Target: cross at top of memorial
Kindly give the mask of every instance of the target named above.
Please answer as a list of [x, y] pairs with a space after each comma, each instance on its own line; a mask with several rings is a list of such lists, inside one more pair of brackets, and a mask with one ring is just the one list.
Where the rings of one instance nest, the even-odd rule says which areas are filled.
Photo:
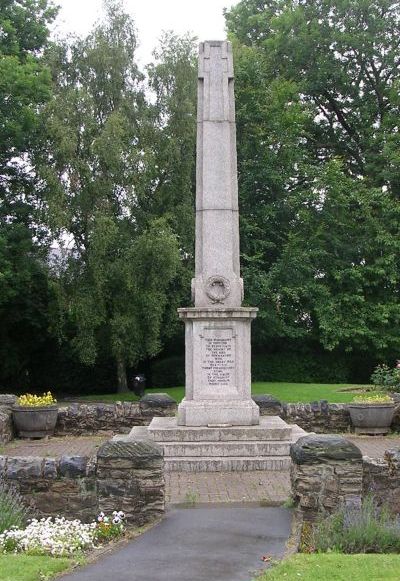
[[242, 301], [243, 287], [240, 275], [239, 250], [239, 231], [235, 118], [232, 51], [231, 44], [226, 41], [204, 41], [199, 48], [198, 86], [197, 143], [196, 210], [196, 272], [192, 284], [193, 298], [196, 307], [212, 307], [217, 308], [240, 307]]

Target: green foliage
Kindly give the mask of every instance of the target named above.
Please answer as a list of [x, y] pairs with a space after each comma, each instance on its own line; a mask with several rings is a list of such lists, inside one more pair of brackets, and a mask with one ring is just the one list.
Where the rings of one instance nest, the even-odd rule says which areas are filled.
[[49, 579], [53, 576], [69, 568], [73, 563], [72, 559], [62, 558], [57, 558], [46, 556], [20, 555], [8, 554], [6, 555], [0, 555], [0, 581], [35, 581]]
[[378, 365], [374, 370], [371, 376], [371, 381], [377, 389], [383, 389], [396, 392], [400, 390], [400, 369], [398, 363], [397, 363], [396, 367], [392, 368], [385, 364]]
[[0, 479], [0, 534], [12, 527], [23, 528], [27, 521], [29, 515], [29, 511], [25, 505], [24, 505], [22, 497], [14, 487]]
[[364, 581], [371, 578], [375, 581], [397, 581], [400, 564], [400, 557], [396, 555], [369, 555], [315, 554], [309, 555], [297, 554], [281, 561], [257, 578], [257, 581], [280, 581], [284, 579], [292, 581], [300, 578], [304, 581], [326, 581], [346, 581], [350, 578], [354, 581]]
[[343, 507], [331, 516], [322, 518], [312, 529], [308, 539], [308, 546], [303, 548], [310, 552], [327, 552], [331, 551], [343, 553], [400, 553], [400, 525], [398, 519], [390, 513], [388, 507], [377, 508], [371, 496], [363, 500], [361, 508], [349, 507]]
[[288, 351], [284, 353], [266, 353], [253, 355], [252, 362], [252, 377], [253, 381], [276, 381], [306, 383], [322, 382], [343, 383], [350, 380], [350, 372], [349, 365], [346, 359], [337, 354], [332, 354], [328, 352], [322, 353], [315, 349], [314, 353], [303, 354], [295, 353]]
[[329, 350], [337, 348], [380, 354], [395, 353], [399, 347], [398, 325], [400, 320], [399, 293], [399, 146], [398, 133], [400, 72], [398, 67], [400, 20], [398, 2], [387, 0], [367, 3], [363, 0], [347, 0], [342, 2], [275, 0], [242, 0], [225, 15], [235, 50], [238, 139], [239, 182], [241, 202], [243, 269], [248, 301], [261, 307], [254, 327], [256, 341], [261, 344], [280, 336], [303, 342], [317, 341]]
[[153, 362], [151, 366], [151, 381], [153, 386], [159, 388], [179, 386], [185, 384], [185, 364], [184, 357], [180, 356], [171, 356], [173, 357], [164, 358]]
[[0, 315], [2, 323], [0, 327], [0, 385], [4, 384], [9, 391], [9, 381], [14, 389], [28, 385], [33, 361], [48, 335], [49, 305], [51, 298], [46, 269], [43, 264], [46, 254], [47, 232], [43, 225], [41, 212], [42, 208], [35, 191], [36, 176], [32, 169], [32, 155], [39, 142], [41, 134], [40, 110], [51, 96], [51, 75], [41, 56], [48, 41], [48, 26], [55, 17], [56, 10], [48, 0], [5, 0], [1, 3], [0, 20], [0, 134]]
[[44, 113], [47, 121], [48, 141], [38, 160], [45, 183], [45, 192], [49, 205], [49, 220], [59, 232], [59, 245], [68, 236], [72, 250], [54, 279], [59, 291], [60, 314], [64, 319], [60, 326], [62, 333], [68, 333], [68, 323], [74, 327], [67, 336], [83, 364], [92, 365], [104, 354], [111, 355], [115, 360], [120, 391], [127, 391], [126, 366], [136, 365], [142, 358], [155, 356], [161, 348], [161, 340], [171, 308], [169, 299], [180, 273], [180, 248], [173, 221], [168, 213], [174, 211], [174, 204], [165, 207], [166, 216], [154, 209], [156, 194], [151, 181], [160, 178], [160, 170], [151, 175], [151, 168], [156, 169], [152, 140], [155, 130], [153, 108], [146, 103], [142, 83], [143, 78], [135, 63], [136, 33], [133, 21], [123, 10], [120, 2], [108, 2], [106, 18], [88, 37], [55, 48], [48, 56], [55, 81], [55, 96]]

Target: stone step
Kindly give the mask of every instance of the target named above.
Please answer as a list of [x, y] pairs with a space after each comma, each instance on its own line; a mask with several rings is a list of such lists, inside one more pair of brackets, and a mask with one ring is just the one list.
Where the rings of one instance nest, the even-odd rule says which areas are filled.
[[243, 441], [191, 442], [162, 442], [165, 458], [170, 457], [245, 457], [278, 456], [285, 456], [289, 455], [291, 441], [274, 441], [252, 440], [247, 442]]
[[292, 427], [277, 416], [267, 416], [260, 418], [259, 425], [249, 426], [228, 426], [194, 427], [178, 426], [176, 422], [176, 418], [170, 417], [154, 417], [148, 429], [149, 435], [157, 442], [161, 444], [168, 442], [208, 442], [247, 441], [251, 440], [258, 441], [287, 441], [292, 439]]
[[252, 471], [263, 470], [270, 471], [285, 471], [289, 470], [291, 461], [289, 456], [273, 457], [275, 456], [257, 456], [252, 457], [200, 457], [165, 457], [165, 472], [211, 472]]

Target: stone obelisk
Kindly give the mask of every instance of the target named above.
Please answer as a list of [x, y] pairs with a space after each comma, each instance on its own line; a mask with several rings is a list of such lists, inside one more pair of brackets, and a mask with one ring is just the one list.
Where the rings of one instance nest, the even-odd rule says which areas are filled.
[[237, 185], [236, 138], [232, 49], [228, 41], [204, 41], [199, 47], [197, 138], [196, 215], [196, 232], [195, 277], [192, 282], [192, 295], [195, 307], [178, 309], [180, 318], [185, 322], [185, 340], [186, 376], [185, 397], [178, 409], [178, 424], [184, 426], [242, 426], [259, 424], [259, 408], [251, 398], [251, 365], [250, 328], [252, 319], [256, 317], [257, 308], [242, 307], [243, 285], [240, 275], [238, 191]]

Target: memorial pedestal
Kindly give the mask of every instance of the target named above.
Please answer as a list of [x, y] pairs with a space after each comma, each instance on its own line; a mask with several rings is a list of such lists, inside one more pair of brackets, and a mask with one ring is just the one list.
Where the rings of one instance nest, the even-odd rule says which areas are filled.
[[185, 397], [178, 408], [178, 426], [246, 426], [259, 424], [259, 408], [251, 398], [250, 337], [251, 321], [255, 318], [258, 309], [243, 307], [220, 308], [210, 307], [197, 307], [193, 308], [178, 309], [179, 316], [185, 323], [186, 368]]

